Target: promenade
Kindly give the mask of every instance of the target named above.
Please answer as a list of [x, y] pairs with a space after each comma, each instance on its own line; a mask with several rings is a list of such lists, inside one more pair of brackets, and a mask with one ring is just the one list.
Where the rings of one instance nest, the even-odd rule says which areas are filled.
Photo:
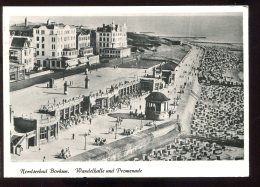
[[[89, 73], [90, 83], [89, 89], [84, 88], [85, 73], [82, 73], [55, 80], [55, 88], [47, 88], [47, 83], [44, 83], [32, 86], [29, 88], [11, 92], [11, 103], [13, 106], [14, 116], [28, 115], [30, 118], [30, 112], [39, 109], [40, 106], [48, 103], [48, 100], [51, 104], [54, 99], [58, 102], [62, 101], [62, 99], [68, 99], [80, 95], [87, 95], [106, 88], [112, 84], [127, 80], [130, 81], [139, 77], [145, 73], [145, 69], [121, 68], [102, 68]], [[113, 127], [114, 129], [116, 122], [116, 118], [106, 115], [99, 115], [91, 120], [93, 122], [85, 121], [68, 129], [62, 131], [57, 139], [52, 142], [38, 146], [22, 152], [21, 156], [12, 155], [12, 161], [42, 161], [43, 157], [45, 157], [46, 161], [63, 161], [56, 156], [61, 152], [61, 150], [69, 147], [71, 156], [77, 155], [98, 146], [94, 144], [95, 137], [99, 137], [106, 138], [108, 144], [116, 140], [115, 137], [115, 133], [109, 133], [109, 129]], [[181, 94], [177, 94], [177, 92], [184, 88], [184, 83], [187, 84], [192, 82], [194, 75], [187, 73], [191, 71], [192, 65], [199, 56], [200, 50], [195, 48], [183, 60], [180, 65], [173, 84], [172, 84], [160, 91], [162, 92], [171, 99], [169, 108], [174, 111], [178, 102], [174, 102], [181, 99]], [[129, 129], [134, 129], [138, 132], [154, 127], [152, 126], [145, 126], [152, 120], [128, 119], [123, 119], [122, 124], [118, 127], [117, 140], [126, 137], [126, 136], [122, 134], [124, 128]], [[142, 96], [131, 100], [132, 110], [137, 109], [139, 113], [145, 111], [145, 98], [147, 95]], [[63, 81], [72, 82], [72, 84], [69, 88], [69, 95], [63, 95]], [[115, 113], [120, 114], [129, 114], [130, 108], [123, 105], [122, 109], [118, 109]], [[86, 137], [86, 151], [85, 148], [85, 138], [83, 135], [91, 129], [91, 134]], [[170, 120], [170, 119], [165, 119], [165, 121], [157, 121], [155, 125], [159, 125]], [[172, 115], [172, 119], [176, 119], [176, 115]], [[73, 141], [72, 137], [73, 133], [75, 136]]]

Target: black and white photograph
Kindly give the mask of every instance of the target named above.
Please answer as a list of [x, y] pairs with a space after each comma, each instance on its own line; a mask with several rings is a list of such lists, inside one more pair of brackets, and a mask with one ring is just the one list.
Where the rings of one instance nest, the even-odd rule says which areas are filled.
[[185, 170], [197, 171], [186, 176], [248, 176], [248, 42], [247, 7], [236, 6], [214, 7], [54, 7], [31, 7], [3, 7], [4, 91], [4, 160], [6, 177], [83, 177], [108, 177], [181, 176], [185, 176]]

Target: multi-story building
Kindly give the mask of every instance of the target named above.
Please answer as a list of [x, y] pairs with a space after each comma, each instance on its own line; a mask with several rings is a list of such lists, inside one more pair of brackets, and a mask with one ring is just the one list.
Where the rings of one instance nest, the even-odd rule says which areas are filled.
[[90, 45], [93, 49], [93, 53], [96, 54], [97, 54], [96, 49], [96, 30], [90, 30]]
[[12, 63], [20, 64], [24, 65], [24, 68], [26, 72], [31, 72], [29, 71], [33, 70], [35, 62], [35, 49], [32, 42], [32, 38], [30, 37], [16, 36], [12, 36], [10, 39], [9, 59], [9, 61]]
[[76, 43], [76, 47], [79, 51], [80, 48], [90, 47], [90, 32], [88, 30], [84, 30], [79, 28], [78, 30], [77, 28], [77, 32], [76, 36], [77, 38]]
[[44, 68], [49, 68], [50, 64], [50, 63], [49, 59], [58, 58], [62, 58], [60, 57], [66, 56], [66, 58], [74, 58], [76, 54], [77, 56], [76, 41], [76, 28], [72, 26], [60, 24], [57, 24], [48, 20], [46, 25], [35, 26], [33, 29], [33, 36], [36, 48], [37, 62], [37, 64]]
[[93, 55], [93, 49], [94, 48], [90, 47], [90, 30], [83, 29], [79, 28], [78, 30], [77, 28], [76, 43], [77, 49], [78, 51], [78, 55], [81, 57], [86, 56]]
[[127, 29], [126, 24], [122, 25], [116, 24], [113, 21], [112, 24], [108, 25], [103, 24], [103, 27], [99, 27], [97, 28], [96, 37], [96, 52], [101, 55], [99, 56], [105, 57], [120, 58], [130, 56], [131, 53], [130, 48], [127, 47]]

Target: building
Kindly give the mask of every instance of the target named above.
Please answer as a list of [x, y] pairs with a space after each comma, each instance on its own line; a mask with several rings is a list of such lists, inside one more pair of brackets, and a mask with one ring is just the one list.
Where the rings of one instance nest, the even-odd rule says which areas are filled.
[[168, 114], [168, 101], [171, 100], [162, 93], [160, 92], [153, 92], [145, 98], [146, 102], [145, 114], [147, 118], [147, 119], [156, 120], [164, 119]]
[[11, 42], [9, 52], [9, 60], [11, 63], [22, 64], [23, 64], [26, 72], [31, 72], [29, 71], [33, 70], [35, 62], [35, 49], [32, 42], [32, 38], [30, 37], [16, 36], [14, 36], [10, 38]]
[[99, 53], [96, 52], [96, 30], [90, 30], [90, 45], [93, 49], [93, 52], [95, 55]]
[[127, 46], [127, 28], [125, 24], [122, 26], [113, 22], [111, 23], [113, 24], [107, 25], [103, 24], [103, 27], [98, 27], [96, 33], [96, 51], [101, 57], [118, 58], [127, 57], [131, 55], [131, 50]]
[[39, 146], [57, 139], [59, 134], [62, 129], [66, 129], [74, 124], [76, 124], [79, 119], [79, 117], [82, 113], [83, 109], [83, 96], [78, 96], [80, 97], [75, 97], [68, 100], [64, 99], [62, 103], [54, 103], [46, 105], [41, 106], [41, 107], [37, 113], [33, 113], [29, 116], [11, 117], [11, 121], [13, 117], [14, 130], [11, 135], [11, 153], [20, 155], [23, 149], [29, 149], [30, 147]]
[[90, 46], [90, 31], [84, 29], [84, 30], [80, 28], [77, 29], [76, 38], [76, 47], [79, 51], [82, 48], [89, 48]]
[[57, 24], [54, 22], [48, 19], [47, 23], [39, 26], [35, 26], [33, 29], [33, 36], [36, 48], [36, 55], [37, 63], [40, 67], [44, 68], [48, 68], [50, 66], [49, 63], [50, 61], [47, 59], [53, 58], [51, 59], [64, 57], [69, 58], [75, 58], [76, 55], [77, 57], [76, 38], [76, 28], [73, 26], [66, 25], [62, 24]]

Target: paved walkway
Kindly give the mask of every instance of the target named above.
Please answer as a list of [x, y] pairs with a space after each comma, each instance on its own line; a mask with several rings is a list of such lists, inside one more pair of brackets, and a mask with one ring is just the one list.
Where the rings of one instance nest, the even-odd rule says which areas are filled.
[[[22, 152], [22, 156], [12, 155], [12, 161], [41, 161], [45, 155], [46, 161], [61, 161], [62, 159], [55, 158], [59, 152], [60, 153], [61, 149], [65, 149], [69, 147], [71, 155], [73, 156], [84, 152], [85, 140], [83, 134], [89, 130], [91, 130], [92, 134], [86, 137], [87, 142], [86, 151], [95, 148], [94, 141], [95, 137], [107, 138], [107, 144], [115, 140], [115, 133], [109, 134], [108, 132], [110, 127], [115, 127], [116, 119], [107, 115], [103, 115], [93, 119], [91, 126], [88, 121], [82, 123], [69, 129], [60, 132], [58, 139], [47, 144], [40, 145], [40, 147], [34, 147]], [[11, 94], [12, 99], [11, 100], [16, 107], [14, 105], [14, 111], [18, 113], [23, 112], [24, 109], [18, 107], [28, 108], [28, 106], [33, 105], [34, 98], [38, 106], [42, 102], [46, 103], [48, 99], [44, 97], [51, 97], [52, 93], [44, 93], [43, 89], [47, 89], [41, 85], [33, 86], [33, 89], [27, 89], [15, 92]], [[118, 76], [115, 72], [120, 70], [120, 75], [127, 75], [127, 70], [130, 70], [128, 76], [132, 73], [133, 77], [133, 70], [125, 69], [120, 69], [112, 70], [110, 74], [107, 73], [113, 68], [106, 68], [91, 74], [92, 78], [90, 76], [90, 80], [101, 81], [94, 84], [97, 90], [101, 88], [103, 89], [107, 86], [112, 84], [111, 80], [107, 80], [109, 76], [114, 81], [118, 81]], [[171, 85], [167, 88], [160, 90], [164, 93], [171, 99], [170, 104], [172, 104], [174, 99], [177, 97], [176, 90], [187, 80], [187, 76], [178, 76], [181, 74], [176, 74], [175, 85]], [[121, 126], [118, 130], [117, 139], [123, 138], [125, 136], [121, 134], [123, 128], [138, 129], [141, 125], [141, 120], [137, 119], [124, 119]], [[144, 114], [146, 95], [131, 101], [132, 105], [132, 109], [138, 109], [138, 113], [143, 112]], [[79, 94], [80, 90], [82, 90], [82, 81], [75, 81], [84, 75], [75, 75], [65, 79], [74, 81], [75, 83], [76, 90], [71, 89], [72, 95]], [[59, 100], [62, 95], [62, 85], [64, 81], [61, 78], [57, 83], [57, 90], [51, 90], [55, 94], [58, 90]], [[130, 108], [122, 108], [114, 113], [130, 113]], [[193, 63], [191, 60], [193, 56], [192, 56], [185, 61], [181, 67], [188, 62]], [[27, 99], [24, 97], [30, 97], [30, 103], [23, 103]], [[143, 125], [151, 121], [148, 120], [142, 120]], [[155, 122], [158, 124], [168, 121], [170, 119], [165, 119], [165, 121]], [[195, 55], [199, 51], [194, 51], [189, 55]], [[145, 130], [152, 127], [144, 126], [142, 130]], [[179, 72], [187, 70], [186, 68], [180, 68]], [[101, 75], [106, 75], [101, 79], [97, 78]], [[72, 134], [75, 134], [75, 139], [72, 141]], [[36, 91], [34, 96], [32, 90]], [[134, 70], [136, 74], [138, 70]], [[171, 105], [170, 108], [175, 106]], [[123, 76], [122, 79], [126, 77]], [[86, 92], [84, 88], [84, 92]], [[141, 104], [141, 111], [140, 107]]]

